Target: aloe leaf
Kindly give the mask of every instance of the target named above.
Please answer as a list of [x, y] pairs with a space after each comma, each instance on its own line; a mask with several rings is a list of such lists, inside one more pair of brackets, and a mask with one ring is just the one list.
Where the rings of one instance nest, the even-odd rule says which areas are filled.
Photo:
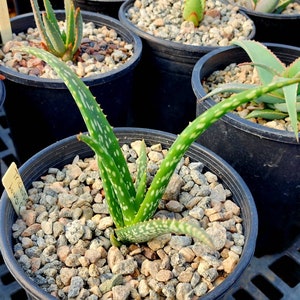
[[245, 117], [246, 119], [255, 118], [263, 118], [267, 120], [282, 119], [288, 116], [288, 114], [283, 112], [271, 109], [256, 109], [258, 110], [254, 110]]
[[218, 94], [227, 92], [231, 93], [235, 93], [243, 91], [253, 87], [258, 86], [253, 84], [234, 83], [226, 83], [224, 84], [219, 84], [218, 86], [201, 98], [201, 100], [204, 100], [208, 98]]
[[126, 241], [136, 243], [140, 243], [148, 241], [160, 235], [168, 233], [180, 234], [184, 234], [195, 238], [199, 241], [204, 243], [210, 247], [210, 248], [214, 249], [214, 245], [212, 241], [206, 231], [201, 227], [194, 224], [173, 219], [155, 219], [120, 228], [115, 230], [118, 240], [122, 241]]
[[271, 82], [274, 78], [274, 74], [265, 68], [260, 67], [259, 65], [264, 65], [276, 71], [277, 74], [282, 74], [285, 70], [285, 66], [277, 57], [274, 53], [270, 51], [267, 47], [260, 43], [252, 40], [240, 40], [238, 41], [233, 41], [233, 44], [237, 45], [244, 49], [249, 56], [251, 60], [256, 66], [259, 77], [262, 84], [267, 84]]
[[194, 24], [196, 28], [203, 19], [205, 10], [206, 2], [205, 0], [185, 0], [184, 4], [183, 13], [183, 19], [187, 21], [192, 21]]
[[259, 0], [257, 1], [256, 2], [255, 11], [257, 11], [267, 13], [272, 13], [277, 6], [279, 2], [279, 0]]
[[[51, 4], [49, 0], [43, 0], [44, 5], [47, 17], [50, 22], [51, 22], [58, 32], [60, 31], [59, 25], [58, 25], [55, 13], [54, 12]], [[64, 4], [65, 2], [66, 4], [67, 0], [65, 0]]]
[[146, 188], [147, 174], [147, 161], [146, 146], [144, 140], [143, 140], [141, 144], [140, 152], [139, 157], [137, 161], [138, 170], [137, 171], [137, 175], [135, 183], [136, 194], [136, 198], [135, 201], [138, 208], [143, 200]]
[[[288, 112], [287, 105], [286, 103], [275, 103], [277, 104], [273, 104], [273, 106], [274, 108], [283, 112], [287, 112], [286, 113]], [[300, 102], [296, 102], [296, 110], [298, 114], [300, 111]], [[298, 118], [299, 120], [299, 117]]]
[[283, 91], [285, 96], [288, 113], [291, 121], [291, 125], [298, 142], [298, 124], [297, 115], [296, 102], [297, 96], [298, 84], [294, 84], [296, 85], [291, 85], [287, 87], [283, 87]]
[[[257, 87], [258, 85], [251, 84], [237, 83], [224, 83], [226, 84], [221, 84], [219, 85], [200, 99], [202, 101], [208, 98], [221, 93], [227, 93], [225, 92], [232, 93], [239, 93], [239, 92], [247, 90], [251, 88]], [[281, 93], [276, 94], [274, 92], [269, 94], [265, 94], [255, 100], [258, 103], [262, 103], [260, 102], [273, 104], [278, 103], [285, 103], [285, 99], [284, 96], [281, 96]]]
[[46, 33], [46, 30], [44, 26], [40, 12], [39, 6], [37, 0], [30, 0], [32, 8], [35, 21], [36, 25], [40, 35], [41, 35], [41, 39], [44, 43], [46, 45], [50, 43], [49, 39]]
[[67, 46], [74, 41], [75, 37], [75, 17], [74, 12], [75, 14], [75, 9], [73, 4], [72, 1], [68, 0], [70, 1], [65, 1], [66, 22], [66, 40], [65, 42], [66, 46]]
[[[295, 77], [299, 77], [300, 69], [300, 57], [299, 57], [291, 63], [286, 69], [283, 73], [282, 76], [282, 77], [289, 78]], [[300, 94], [300, 86], [299, 84], [297, 94]]]
[[72, 54], [74, 55], [76, 53], [80, 46], [82, 41], [83, 33], [83, 21], [81, 13], [79, 8], [77, 8], [75, 12], [75, 38], [73, 42]]
[[126, 181], [120, 179], [122, 175], [121, 175], [120, 171], [116, 165], [112, 155], [100, 146], [98, 142], [91, 137], [90, 136], [81, 134], [79, 138], [89, 146], [97, 155], [101, 163], [99, 167], [100, 171], [101, 177], [105, 175], [109, 178], [105, 180], [105, 184], [113, 187], [116, 198], [110, 200], [111, 205], [118, 206], [120, 207], [122, 211], [124, 224], [129, 224], [134, 217], [137, 211], [137, 207], [134, 195], [130, 195], [128, 190]]
[[279, 0], [279, 2], [276, 8], [273, 12], [274, 13], [278, 14], [282, 13], [283, 10], [291, 3], [295, 1], [296, 0]]
[[125, 225], [124, 222], [122, 210], [117, 200], [117, 198], [114, 192], [113, 187], [110, 182], [110, 179], [108, 175], [105, 171], [104, 167], [99, 156], [97, 156], [97, 160], [100, 174], [101, 174], [101, 177], [105, 193], [105, 198], [108, 208], [111, 217], [116, 227], [122, 227]]
[[48, 52], [49, 51], [55, 55], [57, 56], [61, 56], [64, 54], [65, 50], [65, 45], [63, 40], [62, 39], [60, 31], [57, 31], [56, 26], [52, 25], [54, 24], [48, 20], [46, 15], [44, 13], [43, 15], [43, 19], [45, 28], [48, 35], [47, 35], [50, 42], [50, 43], [47, 44], [48, 48]]

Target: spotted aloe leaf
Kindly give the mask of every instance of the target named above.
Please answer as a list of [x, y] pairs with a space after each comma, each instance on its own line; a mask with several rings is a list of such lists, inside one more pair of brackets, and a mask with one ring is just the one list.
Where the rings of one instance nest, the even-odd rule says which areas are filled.
[[138, 160], [137, 161], [138, 168], [137, 173], [135, 184], [136, 194], [136, 203], [139, 207], [142, 202], [145, 194], [146, 189], [147, 177], [147, 161], [146, 146], [144, 140], [143, 140], [141, 144], [141, 146]]
[[[181, 222], [174, 219], [155, 219], [144, 222], [134, 224], [127, 227], [121, 228], [116, 229], [116, 234], [119, 239], [124, 241], [128, 241], [136, 243], [140, 243], [148, 241], [160, 235], [172, 232], [176, 234], [185, 234], [196, 238], [198, 241], [203, 242], [210, 247], [214, 249], [214, 245], [204, 229], [194, 224], [186, 222]], [[137, 236], [136, 232], [140, 232]]]
[[[71, 93], [80, 111], [88, 130], [88, 135], [79, 133], [78, 138], [88, 144], [96, 155], [100, 174], [104, 184], [105, 195], [108, 201], [109, 209], [116, 226], [117, 242], [133, 242], [144, 241], [167, 232], [187, 234], [211, 246], [212, 242], [208, 234], [201, 227], [188, 225], [177, 220], [150, 220], [156, 211], [160, 200], [179, 162], [189, 147], [199, 136], [204, 131], [226, 113], [240, 105], [279, 88], [300, 82], [300, 78], [293, 78], [271, 83], [265, 86], [260, 86], [237, 94], [215, 105], [199, 116], [184, 129], [171, 146], [146, 192], [139, 206], [135, 200], [136, 191], [133, 185], [129, 170], [117, 139], [101, 108], [88, 88], [84, 83], [67, 65], [50, 53], [42, 49], [30, 47], [19, 47], [18, 50], [32, 54], [47, 62], [63, 80]], [[144, 234], [145, 238], [141, 239]]]
[[192, 21], [194, 24], [196, 28], [203, 19], [205, 10], [206, 2], [205, 0], [185, 0], [184, 5], [183, 12], [183, 16], [184, 20], [188, 21]]

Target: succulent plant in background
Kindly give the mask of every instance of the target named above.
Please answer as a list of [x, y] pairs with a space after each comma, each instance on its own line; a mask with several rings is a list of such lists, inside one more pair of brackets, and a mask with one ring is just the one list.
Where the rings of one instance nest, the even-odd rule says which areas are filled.
[[[273, 91], [269, 93], [264, 93], [258, 98], [254, 100], [257, 103], [263, 103], [265, 108], [255, 109], [245, 117], [248, 119], [253, 118], [262, 118], [270, 120], [287, 118], [285, 117], [289, 116], [292, 128], [298, 142], [298, 123], [300, 120], [300, 85], [294, 84]], [[254, 67], [256, 68], [260, 81], [262, 85], [268, 84], [272, 82], [278, 82], [290, 78], [299, 78], [300, 74], [300, 57], [295, 60], [294, 62], [287, 66], [282, 63], [274, 53], [261, 43], [251, 40], [243, 41], [234, 41], [233, 44], [241, 47], [246, 51], [250, 58]], [[208, 93], [202, 100], [217, 94], [226, 92], [233, 93], [239, 92], [254, 87], [254, 85], [239, 83], [227, 83], [223, 84], [219, 84], [217, 88]]]
[[128, 242], [135, 243], [145, 242], [165, 233], [185, 234], [203, 242], [210, 247], [214, 248], [211, 238], [202, 227], [175, 219], [151, 219], [156, 211], [162, 196], [178, 164], [191, 144], [212, 124], [218, 120], [221, 116], [242, 104], [258, 97], [288, 85], [294, 85], [300, 82], [300, 77], [287, 78], [251, 89], [232, 96], [224, 101], [218, 103], [198, 117], [182, 131], [169, 149], [148, 188], [146, 184], [146, 149], [144, 143], [139, 154], [137, 178], [134, 183], [117, 139], [101, 108], [88, 88], [74, 73], [66, 64], [50, 53], [42, 49], [31, 47], [20, 47], [19, 50], [32, 54], [47, 62], [57, 73], [65, 83], [73, 97], [80, 111], [88, 130], [88, 134], [79, 133], [78, 139], [86, 143], [95, 153], [109, 211], [116, 228], [115, 233], [111, 238], [113, 244], [118, 245]]
[[56, 56], [61, 58], [64, 61], [73, 60], [77, 53], [82, 40], [83, 32], [83, 22], [80, 10], [80, 8], [75, 8], [72, 0], [64, 0], [65, 12], [65, 28], [62, 29], [56, 17], [51, 4], [49, 0], [43, 0], [45, 11], [41, 13], [39, 7], [37, 0], [30, 0], [36, 25], [38, 29], [42, 42], [42, 47]]
[[293, 0], [245, 0], [241, 3], [245, 8], [250, 9], [254, 11], [265, 13], [270, 13], [279, 14], [291, 3], [295, 1]]

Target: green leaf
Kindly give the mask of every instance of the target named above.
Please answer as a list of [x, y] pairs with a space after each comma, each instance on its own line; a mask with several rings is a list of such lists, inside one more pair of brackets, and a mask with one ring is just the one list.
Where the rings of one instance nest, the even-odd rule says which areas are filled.
[[270, 109], [256, 109], [258, 110], [254, 110], [245, 117], [246, 119], [255, 118], [263, 118], [268, 120], [281, 119], [282, 119], [288, 116], [288, 114], [283, 112]]
[[257, 0], [256, 2], [255, 11], [267, 13], [272, 13], [275, 9], [277, 6], [279, 2], [279, 0]]
[[[101, 147], [98, 142], [89, 136], [81, 134], [79, 139], [89, 145], [89, 146], [97, 155], [100, 165], [99, 166], [101, 177], [108, 178], [104, 180], [104, 185], [110, 187], [108, 188], [113, 188], [114, 194], [110, 193], [109, 197], [115, 197], [109, 200], [112, 206], [119, 206], [122, 212], [123, 217], [122, 218], [125, 225], [130, 224], [134, 217], [137, 211], [137, 206], [135, 202], [135, 194], [131, 196], [128, 190], [127, 183], [125, 180], [120, 180], [122, 175], [113, 158], [113, 155], [104, 148], [106, 147]], [[120, 216], [117, 216], [118, 221]], [[121, 223], [120, 221], [117, 223]], [[131, 182], [131, 176], [130, 179]]]
[[289, 116], [291, 121], [291, 125], [298, 140], [298, 128], [297, 113], [296, 102], [297, 96], [298, 84], [294, 84], [296, 85], [292, 85], [283, 88], [284, 95], [286, 100], [286, 104]]
[[[239, 46], [244, 49], [249, 56], [252, 62], [256, 65], [263, 65], [268, 66], [268, 69], [258, 66], [256, 67], [260, 80], [263, 84], [267, 84], [272, 82], [275, 73], [282, 74], [285, 70], [285, 66], [277, 57], [274, 53], [270, 51], [267, 47], [260, 43], [252, 40], [239, 40], [237, 41], [233, 41], [232, 43]], [[273, 72], [268, 71], [270, 68], [274, 70]]]
[[[259, 86], [257, 85], [252, 84], [236, 83], [228, 83], [224, 84], [221, 84], [208, 93], [203, 97], [201, 98], [201, 102], [202, 101], [208, 98], [221, 93], [238, 93]], [[273, 103], [271, 104], [278, 103], [285, 103], [285, 101], [284, 97], [279, 94], [274, 94], [274, 91], [273, 94], [265, 94], [256, 99], [256, 102], [259, 103], [263, 102], [266, 103]]]
[[282, 12], [288, 5], [289, 4], [295, 1], [296, 0], [279, 0], [279, 4], [278, 2], [276, 9], [271, 13], [279, 14], [282, 13]]
[[57, 56], [61, 56], [64, 54], [65, 50], [65, 45], [60, 33], [59, 29], [57, 32], [56, 26], [54, 26], [52, 22], [48, 20], [47, 16], [44, 14], [42, 15], [44, 23], [44, 24], [47, 34], [49, 41], [47, 45], [47, 50]]
[[155, 219], [120, 228], [115, 230], [118, 240], [122, 241], [126, 241], [136, 243], [140, 243], [148, 241], [163, 234], [169, 233], [180, 234], [184, 234], [195, 238], [199, 241], [204, 243], [211, 248], [214, 249], [214, 245], [211, 239], [205, 230], [201, 227], [191, 223], [186, 222], [173, 219]]
[[138, 160], [137, 161], [137, 166], [138, 166], [136, 182], [135, 181], [136, 196], [135, 203], [136, 201], [136, 206], [139, 207], [142, 202], [143, 201], [146, 189], [147, 177], [147, 161], [146, 146], [144, 140], [143, 140], [141, 144], [141, 147]]
[[81, 44], [83, 35], [83, 21], [81, 13], [79, 8], [77, 8], [75, 12], [75, 38], [73, 42], [72, 54], [75, 55]]
[[76, 27], [75, 20], [75, 9], [72, 1], [68, 0], [70, 1], [65, 1], [66, 20], [66, 46], [69, 46], [67, 45], [72, 44], [75, 38], [75, 25]]
[[[43, 0], [44, 5], [47, 17], [47, 18], [52, 24], [57, 32], [60, 32], [60, 29], [57, 21], [56, 16], [53, 9], [51, 4], [49, 0]], [[63, 3], [66, 3], [71, 0], [64, 0], [65, 2]]]
[[192, 21], [193, 23], [196, 28], [203, 19], [205, 10], [206, 2], [205, 0], [185, 0], [184, 4], [183, 13], [183, 19], [186, 21]]
[[[277, 104], [273, 104], [273, 106], [274, 108], [283, 112], [287, 112], [286, 113], [288, 112], [287, 104], [285, 103], [275, 103]], [[300, 110], [300, 102], [296, 102], [296, 110], [299, 114]]]

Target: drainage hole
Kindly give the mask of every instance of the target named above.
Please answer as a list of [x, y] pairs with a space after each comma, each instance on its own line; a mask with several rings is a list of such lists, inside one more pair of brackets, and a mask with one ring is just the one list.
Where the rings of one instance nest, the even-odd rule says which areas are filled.
[[272, 271], [292, 288], [296, 286], [300, 281], [300, 265], [293, 259], [287, 256], [283, 256], [277, 260], [270, 265], [269, 267]]
[[262, 276], [261, 275], [257, 275], [251, 280], [255, 286], [259, 289], [271, 300], [278, 300], [282, 298], [283, 296], [283, 294], [266, 279]]
[[246, 291], [242, 289], [240, 290], [239, 290], [232, 295], [235, 298], [233, 299], [240, 300], [254, 300], [254, 298]]
[[7, 285], [15, 281], [14, 277], [13, 277], [9, 272], [1, 276], [1, 282], [4, 284], [2, 285]]

